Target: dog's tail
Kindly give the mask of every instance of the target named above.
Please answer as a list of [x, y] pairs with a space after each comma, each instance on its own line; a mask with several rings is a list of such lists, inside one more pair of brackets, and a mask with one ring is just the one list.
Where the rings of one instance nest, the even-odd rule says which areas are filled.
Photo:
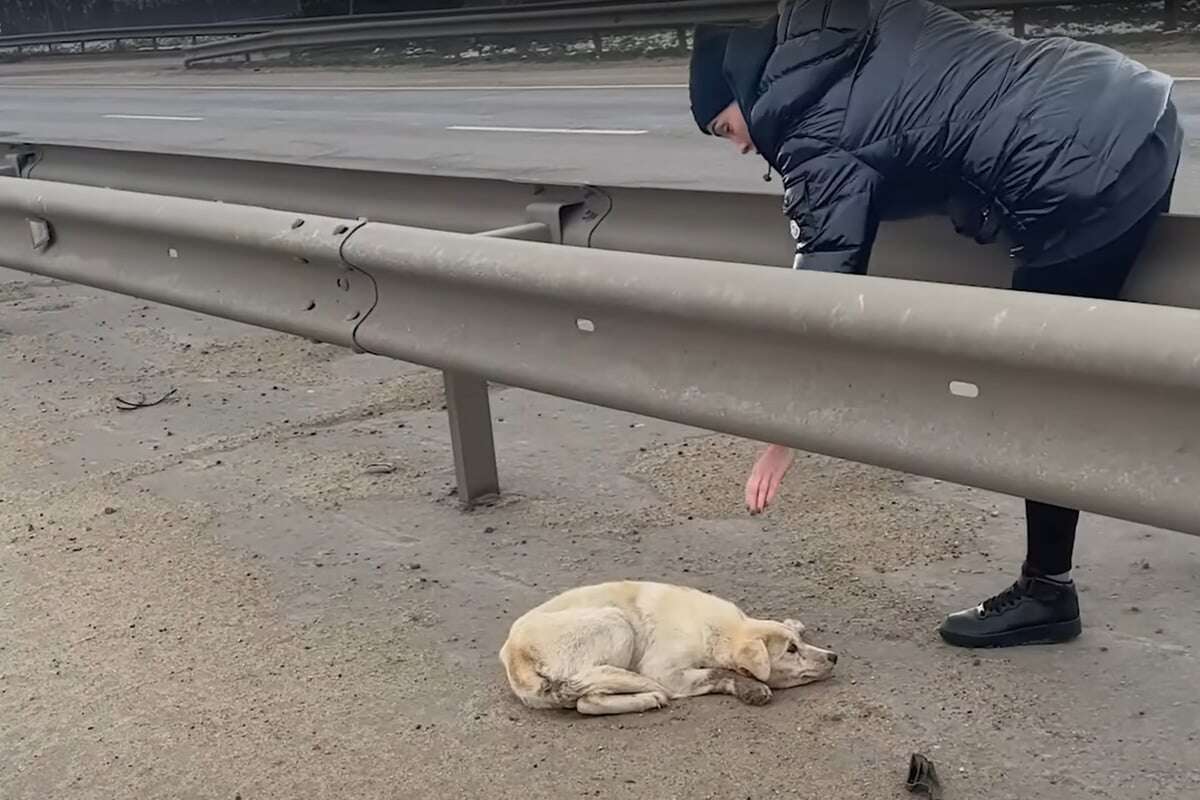
[[535, 650], [527, 646], [510, 647], [506, 645], [501, 652], [501, 658], [506, 670], [509, 682], [514, 692], [524, 704], [532, 708], [573, 708], [582, 694], [577, 686], [572, 686], [572, 681], [557, 679], [543, 672], [541, 660]]

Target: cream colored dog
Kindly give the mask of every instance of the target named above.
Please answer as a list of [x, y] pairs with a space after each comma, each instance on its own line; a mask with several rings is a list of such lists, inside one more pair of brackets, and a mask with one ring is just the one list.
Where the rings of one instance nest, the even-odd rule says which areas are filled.
[[512, 691], [531, 708], [572, 708], [589, 715], [632, 713], [661, 708], [671, 700], [713, 693], [731, 694], [747, 704], [760, 705], [771, 700], [772, 691], [823, 680], [832, 674], [837, 655], [804, 642], [804, 625], [793, 620], [778, 622], [750, 618], [731, 602], [694, 589], [660, 583], [625, 581], [583, 587], [564, 592], [516, 620], [500, 653]]

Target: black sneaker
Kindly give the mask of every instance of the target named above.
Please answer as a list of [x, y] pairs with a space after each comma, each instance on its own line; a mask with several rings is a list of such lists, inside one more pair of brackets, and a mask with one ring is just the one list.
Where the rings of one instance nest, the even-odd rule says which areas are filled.
[[1025, 574], [1006, 590], [975, 607], [948, 616], [938, 631], [948, 644], [967, 648], [1005, 647], [1066, 642], [1080, 635], [1082, 628], [1077, 594], [1073, 583], [1064, 583]]

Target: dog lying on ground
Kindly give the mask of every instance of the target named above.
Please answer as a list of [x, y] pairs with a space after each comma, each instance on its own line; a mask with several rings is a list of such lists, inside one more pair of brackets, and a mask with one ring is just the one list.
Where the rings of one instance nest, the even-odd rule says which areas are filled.
[[589, 715], [634, 713], [660, 708], [672, 700], [714, 693], [731, 694], [746, 704], [761, 705], [770, 701], [773, 689], [789, 688], [830, 678], [838, 658], [835, 653], [804, 642], [805, 626], [794, 620], [779, 622], [750, 618], [733, 603], [695, 589], [653, 582], [624, 581], [581, 587], [560, 594], [516, 620], [499, 654], [512, 690], [526, 706], [539, 709], [570, 709]]

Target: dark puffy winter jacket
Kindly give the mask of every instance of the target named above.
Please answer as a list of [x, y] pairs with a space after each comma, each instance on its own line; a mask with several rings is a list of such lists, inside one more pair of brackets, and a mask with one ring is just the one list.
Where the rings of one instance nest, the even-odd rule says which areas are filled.
[[1169, 191], [1182, 147], [1182, 135], [1171, 99], [1172, 80], [1108, 48], [1060, 37], [1030, 43], [986, 28], [928, 0], [792, 0], [763, 26], [734, 31], [722, 66], [747, 119], [756, 149], [784, 178], [784, 211], [792, 218], [800, 268], [865, 273], [879, 221], [937, 210], [949, 214], [959, 232], [986, 243], [1003, 237], [1024, 266], [1044, 266], [1077, 257], [1110, 243], [1153, 209]]

